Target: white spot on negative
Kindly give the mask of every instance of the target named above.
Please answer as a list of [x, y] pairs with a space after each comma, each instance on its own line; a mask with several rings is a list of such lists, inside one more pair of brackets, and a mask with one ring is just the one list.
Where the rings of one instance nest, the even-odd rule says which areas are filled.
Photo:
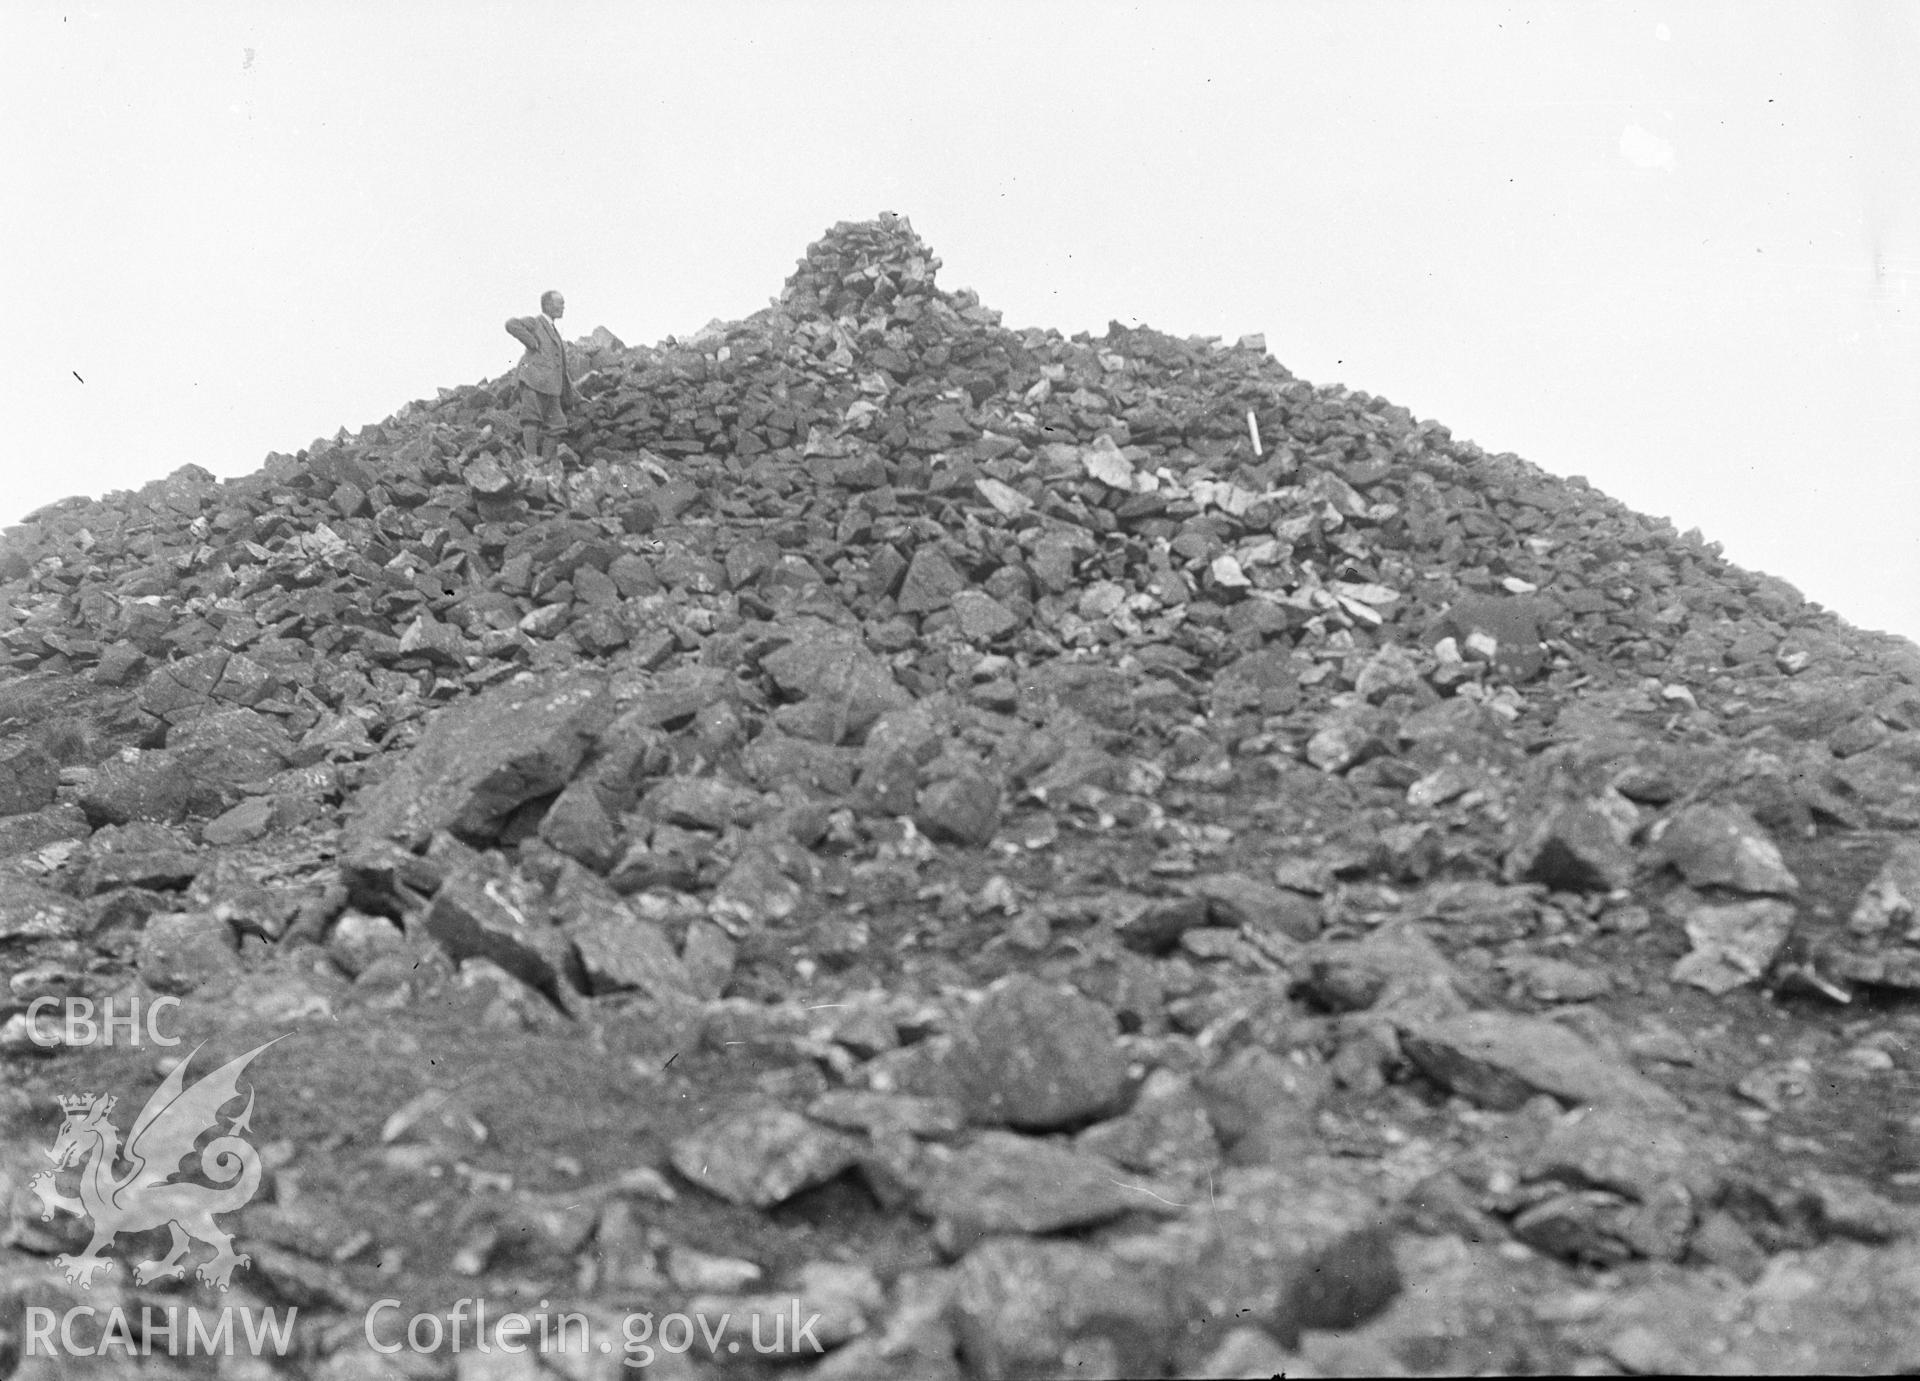
[[1629, 125], [1623, 130], [1619, 143], [1619, 151], [1624, 158], [1638, 168], [1671, 172], [1676, 168], [1676, 152], [1669, 142], [1636, 125]]

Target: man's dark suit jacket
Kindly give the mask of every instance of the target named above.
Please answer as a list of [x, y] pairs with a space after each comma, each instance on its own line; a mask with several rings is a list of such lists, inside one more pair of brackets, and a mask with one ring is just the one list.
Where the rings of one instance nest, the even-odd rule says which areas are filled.
[[508, 320], [505, 329], [525, 347], [526, 352], [517, 368], [519, 380], [541, 393], [561, 395], [563, 402], [572, 400], [573, 389], [566, 365], [564, 342], [554, 321], [543, 314]]

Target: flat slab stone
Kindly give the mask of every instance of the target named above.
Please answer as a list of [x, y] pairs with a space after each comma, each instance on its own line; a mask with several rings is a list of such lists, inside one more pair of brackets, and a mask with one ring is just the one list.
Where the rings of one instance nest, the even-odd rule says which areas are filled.
[[1516, 1109], [1537, 1094], [1546, 1093], [1569, 1105], [1585, 1104], [1678, 1107], [1675, 1099], [1660, 1087], [1552, 1020], [1494, 1011], [1476, 1011], [1400, 1027], [1403, 1049], [1430, 1079], [1482, 1106], [1502, 1110]]
[[1267, 884], [1241, 873], [1219, 873], [1195, 879], [1190, 891], [1205, 900], [1211, 919], [1216, 923], [1262, 933], [1277, 933], [1299, 941], [1312, 940], [1319, 932], [1322, 922], [1320, 905], [1302, 894]]
[[1144, 1190], [1127, 1188], [1113, 1163], [1093, 1153], [1010, 1132], [988, 1131], [932, 1174], [921, 1195], [922, 1210], [946, 1223], [961, 1240], [973, 1240], [982, 1235], [1010, 1232], [1037, 1234], [1106, 1222], [1136, 1209], [1177, 1213], [1182, 1210]]

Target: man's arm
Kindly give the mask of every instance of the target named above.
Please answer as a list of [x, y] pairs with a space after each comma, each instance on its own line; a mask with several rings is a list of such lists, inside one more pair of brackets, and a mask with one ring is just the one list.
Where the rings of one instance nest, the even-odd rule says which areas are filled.
[[510, 319], [505, 323], [505, 330], [530, 351], [538, 349], [540, 342], [535, 329], [535, 319], [530, 317]]

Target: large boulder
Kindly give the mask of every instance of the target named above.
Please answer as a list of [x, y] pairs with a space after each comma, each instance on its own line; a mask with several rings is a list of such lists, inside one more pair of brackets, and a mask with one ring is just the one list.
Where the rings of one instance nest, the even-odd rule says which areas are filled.
[[509, 814], [528, 801], [557, 793], [572, 779], [598, 732], [607, 726], [613, 709], [607, 678], [599, 672], [574, 670], [520, 678], [441, 712], [392, 774], [362, 793], [353, 805], [343, 841], [342, 856], [353, 857], [391, 840], [417, 850], [439, 829], [479, 843], [494, 840]]

